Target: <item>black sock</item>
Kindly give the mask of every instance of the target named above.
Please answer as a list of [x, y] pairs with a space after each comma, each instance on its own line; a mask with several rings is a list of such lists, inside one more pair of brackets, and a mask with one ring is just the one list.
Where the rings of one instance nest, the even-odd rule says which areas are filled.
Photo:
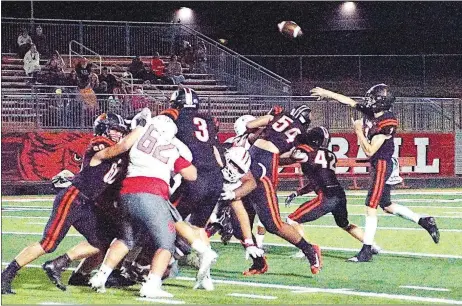
[[7, 268], [3, 271], [2, 276], [9, 276], [14, 277], [21, 268], [17, 262], [18, 261], [14, 260], [7, 266]]
[[303, 254], [304, 252], [305, 254], [310, 252], [312, 248], [312, 245], [309, 243], [303, 238], [296, 244], [295, 245], [298, 249], [302, 250]]

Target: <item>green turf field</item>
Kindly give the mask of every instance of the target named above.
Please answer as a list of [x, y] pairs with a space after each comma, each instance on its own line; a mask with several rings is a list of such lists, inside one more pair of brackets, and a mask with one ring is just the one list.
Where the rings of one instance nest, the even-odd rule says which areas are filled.
[[[165, 282], [165, 289], [174, 295], [174, 299], [148, 300], [139, 298], [138, 293], [140, 285], [124, 289], [110, 289], [104, 294], [95, 293], [88, 288], [69, 287], [67, 292], [62, 292], [52, 285], [38, 265], [62, 253], [82, 239], [73, 229], [54, 254], [44, 256], [21, 271], [12, 286], [18, 293], [14, 296], [2, 296], [2, 304], [24, 303], [31, 304], [133, 304], [137, 303], [202, 304], [258, 304], [267, 303], [300, 304], [317, 303], [366, 304], [383, 303], [407, 304], [438, 303], [462, 304], [462, 283], [459, 278], [462, 273], [462, 190], [402, 190], [393, 197], [397, 202], [412, 208], [416, 212], [435, 216], [441, 232], [441, 239], [438, 245], [434, 244], [429, 235], [417, 225], [397, 217], [380, 214], [376, 240], [385, 252], [375, 257], [373, 262], [360, 264], [344, 262], [361, 247], [360, 243], [335, 226], [334, 218], [329, 215], [309, 224], [305, 228], [308, 240], [320, 244], [323, 250], [324, 267], [319, 275], [311, 276], [307, 260], [289, 257], [297, 251], [284, 241], [272, 235], [266, 237], [269, 271], [264, 275], [245, 277], [241, 274], [251, 263], [244, 260], [244, 253], [240, 244], [232, 243], [225, 246], [220, 243], [212, 244], [220, 256], [212, 271], [216, 289], [212, 292], [191, 290], [194, 283], [195, 270], [191, 268], [182, 268], [180, 276]], [[25, 246], [39, 239], [50, 212], [52, 196], [2, 197], [2, 264], [8, 263]], [[347, 192], [350, 218], [353, 223], [363, 226], [364, 202], [365, 192]], [[281, 214], [285, 217], [307, 198], [298, 198], [291, 208], [284, 208], [284, 196], [280, 195]], [[68, 279], [70, 271], [66, 271], [63, 278]]]

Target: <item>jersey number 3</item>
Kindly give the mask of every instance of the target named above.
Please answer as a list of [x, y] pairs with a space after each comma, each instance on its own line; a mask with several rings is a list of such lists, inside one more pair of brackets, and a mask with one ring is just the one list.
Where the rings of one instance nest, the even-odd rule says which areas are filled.
[[194, 133], [196, 138], [200, 141], [203, 142], [207, 142], [209, 139], [209, 133], [207, 123], [204, 119], [198, 117], [194, 117], [193, 120], [193, 122], [197, 129]]
[[288, 129], [293, 122], [294, 121], [290, 118], [284, 115], [280, 119], [273, 123], [272, 128], [277, 132], [284, 132], [287, 138], [287, 143], [292, 143], [295, 139], [297, 135], [301, 133], [300, 129], [293, 127], [295, 128]]

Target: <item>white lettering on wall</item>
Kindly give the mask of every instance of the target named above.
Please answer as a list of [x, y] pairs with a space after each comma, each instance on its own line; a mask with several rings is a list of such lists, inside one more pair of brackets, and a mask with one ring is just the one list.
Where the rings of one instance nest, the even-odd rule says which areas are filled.
[[417, 164], [415, 167], [414, 172], [419, 173], [439, 173], [439, 164], [440, 160], [438, 159], [433, 159], [432, 163], [431, 165], [427, 165], [427, 147], [429, 144], [429, 139], [427, 138], [415, 138], [414, 143], [417, 147]]
[[[349, 149], [349, 145], [348, 141], [344, 138], [340, 137], [332, 137], [329, 146], [329, 150], [333, 151], [332, 150], [332, 149], [335, 145], [337, 147], [338, 151], [334, 152], [337, 158], [338, 159], [347, 158], [349, 157], [345, 154], [347, 153]], [[337, 167], [336, 169], [336, 173], [347, 173], [349, 168], [350, 167]]]
[[[367, 157], [361, 146], [360, 147], [359, 138], [357, 143], [358, 147], [358, 152], [356, 158], [367, 158]], [[367, 168], [368, 167], [354, 167], [354, 173], [368, 173]]]

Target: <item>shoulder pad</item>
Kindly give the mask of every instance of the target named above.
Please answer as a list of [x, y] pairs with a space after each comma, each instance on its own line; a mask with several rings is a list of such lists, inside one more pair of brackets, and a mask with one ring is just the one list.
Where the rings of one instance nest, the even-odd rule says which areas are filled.
[[177, 120], [179, 115], [179, 110], [172, 108], [170, 108], [165, 110], [160, 113], [161, 115], [165, 115], [169, 117], [173, 120]]
[[102, 136], [99, 136], [95, 137], [90, 140], [89, 149], [91, 151], [97, 152], [102, 150], [115, 144], [115, 142], [114, 142], [108, 138]]
[[298, 149], [308, 153], [316, 151], [313, 148], [305, 144], [303, 144], [296, 147], [296, 149]]

